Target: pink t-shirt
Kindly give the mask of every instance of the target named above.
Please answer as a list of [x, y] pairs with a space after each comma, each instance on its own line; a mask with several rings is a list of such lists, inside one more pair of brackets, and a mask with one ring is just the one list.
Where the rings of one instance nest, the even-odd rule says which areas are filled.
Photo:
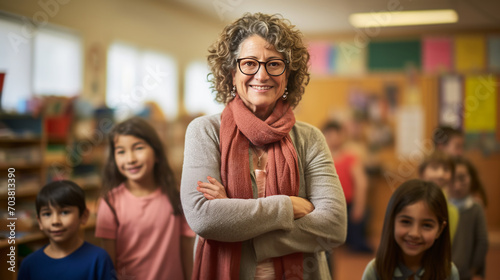
[[119, 222], [118, 227], [110, 207], [101, 199], [98, 210], [95, 236], [101, 238], [116, 239], [116, 270], [119, 278], [128, 279], [154, 280], [159, 279], [184, 279], [181, 258], [181, 236], [195, 237], [194, 233], [189, 227], [183, 215], [174, 216], [171, 204], [167, 196], [158, 189], [145, 197], [135, 197], [123, 184], [113, 190], [113, 203]]

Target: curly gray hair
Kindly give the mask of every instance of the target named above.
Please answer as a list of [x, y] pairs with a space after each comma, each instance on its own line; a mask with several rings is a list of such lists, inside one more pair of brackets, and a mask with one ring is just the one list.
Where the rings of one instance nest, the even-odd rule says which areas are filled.
[[209, 75], [209, 80], [212, 84], [212, 91], [216, 93], [216, 101], [226, 104], [232, 99], [231, 90], [233, 86], [232, 79], [232, 72], [236, 69], [237, 65], [236, 60], [239, 55], [241, 44], [245, 39], [255, 34], [261, 36], [289, 61], [288, 68], [289, 73], [287, 88], [289, 94], [286, 101], [293, 107], [297, 106], [301, 99], [310, 78], [308, 71], [309, 55], [307, 48], [302, 40], [302, 33], [293, 26], [288, 20], [284, 19], [279, 15], [270, 15], [259, 13], [252, 14], [246, 13], [239, 19], [224, 28], [218, 39], [209, 49], [208, 62], [211, 72]]

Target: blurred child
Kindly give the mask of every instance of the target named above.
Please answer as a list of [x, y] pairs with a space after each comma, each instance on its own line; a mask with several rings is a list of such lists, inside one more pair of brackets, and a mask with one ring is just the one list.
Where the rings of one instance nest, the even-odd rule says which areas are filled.
[[447, 202], [440, 188], [435, 183], [415, 179], [406, 182], [396, 189], [389, 202], [386, 211], [380, 245], [376, 254], [376, 258], [368, 264], [361, 279], [366, 280], [385, 279], [383, 280], [396, 279], [433, 280], [440, 279], [459, 280], [458, 271], [451, 261], [451, 248], [448, 224]]
[[434, 144], [436, 149], [445, 153], [453, 157], [462, 156], [464, 151], [464, 134], [461, 130], [453, 128], [449, 126], [439, 126], [434, 130], [433, 139]]
[[368, 179], [362, 161], [355, 153], [351, 152], [345, 147], [346, 140], [346, 135], [344, 129], [340, 123], [332, 121], [323, 126], [323, 133], [330, 149], [336, 170], [346, 198], [348, 214], [348, 227], [346, 243], [352, 251], [370, 253], [373, 251], [366, 240], [365, 232], [366, 222], [366, 210], [368, 186]]
[[134, 117], [116, 125], [108, 136], [109, 146], [109, 153], [103, 178], [104, 197], [99, 206], [96, 227], [96, 237], [103, 238], [103, 245], [110, 254], [116, 265], [118, 275], [124, 278], [147, 280], [162, 279], [190, 279], [192, 270], [194, 233], [187, 224], [182, 212], [179, 194], [172, 170], [168, 164], [164, 148], [154, 128], [141, 118]]
[[[424, 160], [419, 167], [419, 173], [420, 179], [433, 182], [441, 188], [446, 196], [451, 186], [455, 170], [454, 162], [451, 157], [444, 153], [439, 151], [436, 151], [426, 158]], [[459, 218], [459, 213], [457, 208], [452, 204], [448, 202], [449, 226], [452, 243], [453, 243], [454, 238], [458, 224]]]
[[71, 181], [63, 180], [50, 183], [41, 189], [36, 198], [36, 208], [39, 227], [49, 240], [49, 244], [26, 257], [22, 262], [18, 277], [19, 280], [50, 279], [92, 280], [97, 279], [107, 280], [114, 279], [114, 268], [111, 260], [106, 251], [83, 240], [79, 235], [80, 226], [85, 225], [89, 216], [89, 212], [86, 206], [84, 192], [78, 185]]
[[454, 183], [449, 191], [449, 201], [455, 205], [458, 209], [460, 214], [460, 218], [457, 229], [452, 248], [452, 259], [459, 271], [461, 280], [477, 279], [484, 279], [486, 254], [488, 249], [488, 236], [485, 215], [483, 209], [474, 199], [472, 194], [472, 190], [477, 188], [480, 183], [477, 172], [475, 168], [469, 161], [464, 158], [457, 158], [455, 161], [455, 178]]

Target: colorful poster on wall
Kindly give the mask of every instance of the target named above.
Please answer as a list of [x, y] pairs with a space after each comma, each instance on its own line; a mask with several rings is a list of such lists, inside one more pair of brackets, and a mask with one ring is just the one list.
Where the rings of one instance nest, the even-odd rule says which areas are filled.
[[451, 38], [447, 37], [429, 37], [423, 39], [422, 46], [422, 58], [423, 70], [426, 72], [431, 73], [449, 71], [453, 69], [452, 60], [452, 42]]
[[361, 47], [355, 44], [345, 41], [341, 41], [336, 43], [337, 51], [337, 66], [336, 64], [337, 69], [336, 74], [341, 75], [363, 75], [366, 71], [366, 47]]
[[403, 106], [398, 109], [396, 120], [397, 124], [395, 125], [397, 126], [395, 131], [397, 132], [396, 138], [396, 142], [397, 154], [401, 156], [410, 156], [416, 151], [420, 151], [421, 147], [419, 145], [424, 137], [424, 116], [422, 108], [419, 106]]
[[439, 112], [439, 124], [446, 125], [457, 128], [462, 127], [463, 119], [462, 109], [463, 107], [463, 81], [461, 76], [457, 75], [448, 75], [441, 77], [440, 81]]
[[5, 76], [7, 74], [3, 73], [0, 73], [0, 113], [2, 110], [2, 95], [3, 87]]
[[492, 36], [488, 38], [488, 67], [489, 71], [500, 73], [500, 36]]
[[336, 74], [338, 71], [337, 67], [338, 61], [338, 49], [336, 45], [330, 45], [329, 48], [328, 58], [329, 60], [328, 66], [328, 70], [330, 74]]
[[488, 75], [482, 75], [466, 76], [465, 81], [464, 116], [464, 127], [466, 132], [495, 132], [497, 125], [497, 82], [498, 78], [490, 74]]
[[458, 71], [481, 71], [485, 69], [486, 55], [486, 47], [485, 40], [484, 36], [478, 35], [463, 35], [455, 37], [455, 69]]
[[310, 60], [311, 68], [311, 73], [315, 74], [324, 75], [329, 74], [330, 70], [330, 54], [331, 56], [330, 49], [330, 44], [325, 42], [314, 42], [309, 45]]

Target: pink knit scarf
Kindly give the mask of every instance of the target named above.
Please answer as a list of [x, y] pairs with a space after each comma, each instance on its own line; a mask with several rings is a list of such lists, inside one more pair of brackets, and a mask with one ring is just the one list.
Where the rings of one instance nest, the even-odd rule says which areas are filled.
[[[229, 198], [253, 199], [253, 195], [248, 152], [250, 142], [257, 146], [267, 145], [268, 161], [267, 167], [266, 194], [271, 195], [280, 195], [297, 196], [299, 192], [299, 176], [297, 155], [289, 134], [295, 123], [295, 118], [292, 110], [288, 104], [279, 100], [270, 116], [264, 121], [256, 117], [244, 104], [237, 95], [225, 108], [221, 116], [220, 139], [221, 161], [221, 179]], [[239, 279], [239, 274], [241, 255], [241, 242], [222, 242], [200, 238], [195, 259], [193, 279]], [[303, 273], [303, 256], [301, 252], [273, 259], [277, 279], [291, 278], [296, 279], [302, 279]]]

